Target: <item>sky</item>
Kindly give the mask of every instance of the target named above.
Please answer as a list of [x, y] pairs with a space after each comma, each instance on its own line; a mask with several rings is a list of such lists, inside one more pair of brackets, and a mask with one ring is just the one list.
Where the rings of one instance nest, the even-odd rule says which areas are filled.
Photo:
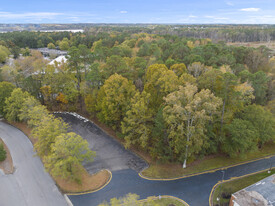
[[42, 0], [0, 0], [0, 23], [162, 23], [167, 24], [171, 23], [180, 24], [212, 24], [216, 23], [225, 24], [275, 24], [275, 0]]

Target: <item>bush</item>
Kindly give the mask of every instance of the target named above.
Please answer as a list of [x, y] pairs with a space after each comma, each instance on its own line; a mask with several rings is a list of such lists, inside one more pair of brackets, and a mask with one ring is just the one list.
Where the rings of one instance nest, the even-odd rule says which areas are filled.
[[3, 144], [0, 144], [0, 162], [4, 161], [6, 158], [6, 152], [4, 148]]

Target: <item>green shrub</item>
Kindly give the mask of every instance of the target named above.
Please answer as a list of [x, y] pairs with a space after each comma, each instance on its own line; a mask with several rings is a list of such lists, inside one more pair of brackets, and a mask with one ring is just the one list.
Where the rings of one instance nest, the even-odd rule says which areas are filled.
[[3, 144], [0, 144], [0, 162], [5, 160], [6, 158], [6, 152], [4, 148]]

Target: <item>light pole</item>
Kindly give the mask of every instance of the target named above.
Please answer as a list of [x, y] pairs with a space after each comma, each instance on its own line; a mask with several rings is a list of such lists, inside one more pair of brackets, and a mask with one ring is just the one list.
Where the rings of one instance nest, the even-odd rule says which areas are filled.
[[222, 178], [222, 183], [224, 179], [225, 171], [224, 170], [220, 171], [223, 173]]
[[269, 173], [271, 173], [272, 167], [272, 158], [270, 158], [270, 168], [268, 172]]
[[[225, 170], [221, 170], [222, 174], [222, 177], [221, 184], [224, 180]], [[220, 199], [221, 198], [217, 197], [218, 205], [220, 205]], [[220, 184], [220, 193], [222, 192], [222, 187]], [[221, 195], [223, 194], [219, 194], [220, 197]]]

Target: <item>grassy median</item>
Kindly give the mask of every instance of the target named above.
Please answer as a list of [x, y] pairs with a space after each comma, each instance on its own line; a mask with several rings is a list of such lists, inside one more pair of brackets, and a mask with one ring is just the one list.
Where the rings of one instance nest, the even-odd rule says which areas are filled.
[[[267, 171], [252, 175], [238, 179], [223, 183], [217, 186], [213, 194], [213, 204], [214, 206], [219, 205], [224, 206], [228, 205], [232, 194], [255, 183], [273, 174], [275, 174], [275, 168], [274, 170], [273, 168], [269, 174]], [[217, 199], [218, 197], [218, 201]]]
[[143, 176], [151, 178], [173, 178], [191, 174], [202, 172], [208, 170], [216, 169], [222, 167], [224, 167], [248, 161], [255, 159], [264, 157], [275, 154], [275, 143], [270, 143], [263, 146], [261, 150], [253, 152], [248, 154], [243, 158], [240, 157], [232, 158], [223, 155], [207, 156], [201, 160], [197, 160], [187, 165], [187, 168], [183, 169], [181, 164], [175, 164], [177, 163], [169, 164], [163, 164], [155, 162], [156, 161], [149, 160], [150, 167], [144, 170], [142, 173]]
[[170, 198], [165, 198], [157, 199], [159, 198], [153, 199], [147, 198], [147, 200], [143, 202], [142, 206], [149, 206], [153, 205], [162, 206], [187, 206], [187, 205], [183, 203], [176, 199]]
[[4, 150], [6, 151], [6, 156], [5, 154], [6, 158], [2, 161], [0, 163], [0, 169], [2, 169], [3, 170], [5, 174], [9, 174], [13, 173], [14, 170], [12, 158], [8, 148], [5, 144], [3, 140], [0, 137], [0, 145], [3, 145]]

